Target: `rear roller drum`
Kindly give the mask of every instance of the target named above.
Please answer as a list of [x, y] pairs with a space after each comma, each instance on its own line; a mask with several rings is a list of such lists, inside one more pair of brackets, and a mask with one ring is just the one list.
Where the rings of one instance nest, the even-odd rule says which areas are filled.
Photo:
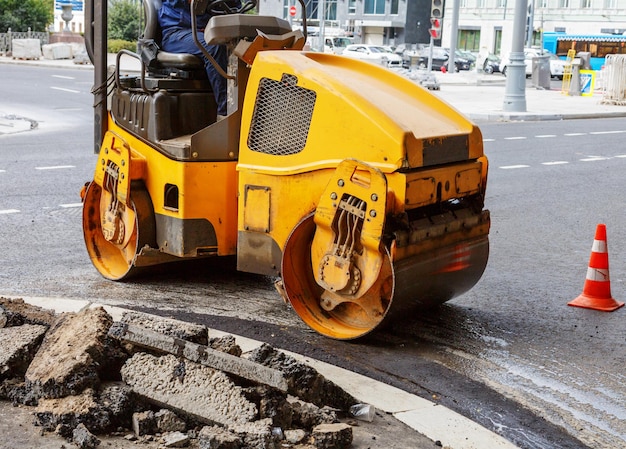
[[314, 271], [311, 260], [311, 247], [316, 227], [312, 215], [297, 224], [286, 243], [282, 263], [282, 273], [284, 290], [294, 310], [307, 325], [322, 335], [341, 340], [355, 339], [369, 333], [380, 325], [389, 311], [393, 297], [394, 275], [392, 264], [388, 253], [383, 254], [383, 262], [376, 280], [366, 293], [358, 297], [326, 290], [315, 281]]
[[83, 201], [83, 230], [86, 247], [93, 265], [105, 278], [113, 280], [123, 280], [137, 273], [138, 269], [135, 265], [136, 257], [145, 245], [152, 245], [155, 240], [155, 230], [154, 217], [151, 200], [144, 188], [133, 188], [128, 206], [117, 200], [114, 195], [94, 182], [87, 187]]

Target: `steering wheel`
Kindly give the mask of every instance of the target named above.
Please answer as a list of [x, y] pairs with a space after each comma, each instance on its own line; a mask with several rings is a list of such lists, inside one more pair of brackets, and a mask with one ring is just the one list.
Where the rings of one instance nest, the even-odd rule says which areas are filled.
[[201, 14], [207, 12], [212, 15], [242, 14], [249, 11], [257, 6], [257, 0], [247, 0], [243, 1], [237, 0], [199, 0], [196, 4], [196, 13]]

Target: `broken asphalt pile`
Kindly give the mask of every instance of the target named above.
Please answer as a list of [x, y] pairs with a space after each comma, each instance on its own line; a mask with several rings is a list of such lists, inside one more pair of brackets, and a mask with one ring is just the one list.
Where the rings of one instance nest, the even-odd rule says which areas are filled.
[[55, 432], [82, 448], [96, 448], [100, 442], [97, 435], [116, 433], [134, 441], [159, 439], [162, 447], [198, 447], [202, 449], [248, 449], [308, 448], [339, 449], [351, 447], [353, 426], [338, 419], [350, 417], [349, 410], [361, 407], [354, 398], [310, 367], [265, 344], [245, 356], [232, 336], [209, 338], [207, 327], [128, 311], [124, 313], [120, 322], [115, 322], [102, 307], [86, 308], [79, 312], [58, 314], [17, 300], [0, 298], [0, 399], [10, 401], [15, 405], [32, 407], [35, 424], [47, 432]]

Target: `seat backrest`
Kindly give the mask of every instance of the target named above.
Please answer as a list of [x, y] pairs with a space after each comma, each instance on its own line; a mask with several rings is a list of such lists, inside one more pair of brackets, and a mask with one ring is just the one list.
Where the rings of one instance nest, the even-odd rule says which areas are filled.
[[142, 1], [144, 9], [145, 23], [143, 38], [146, 39], [153, 39], [159, 46], [161, 42], [161, 32], [158, 20], [158, 12], [162, 5], [162, 0], [144, 0]]

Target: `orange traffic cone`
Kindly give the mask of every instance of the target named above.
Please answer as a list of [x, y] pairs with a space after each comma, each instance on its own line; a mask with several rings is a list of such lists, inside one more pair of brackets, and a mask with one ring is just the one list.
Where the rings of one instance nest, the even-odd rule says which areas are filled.
[[624, 306], [624, 302], [619, 302], [612, 298], [610, 287], [609, 267], [605, 224], [598, 224], [597, 227], [584, 286], [582, 294], [567, 305], [610, 312]]

